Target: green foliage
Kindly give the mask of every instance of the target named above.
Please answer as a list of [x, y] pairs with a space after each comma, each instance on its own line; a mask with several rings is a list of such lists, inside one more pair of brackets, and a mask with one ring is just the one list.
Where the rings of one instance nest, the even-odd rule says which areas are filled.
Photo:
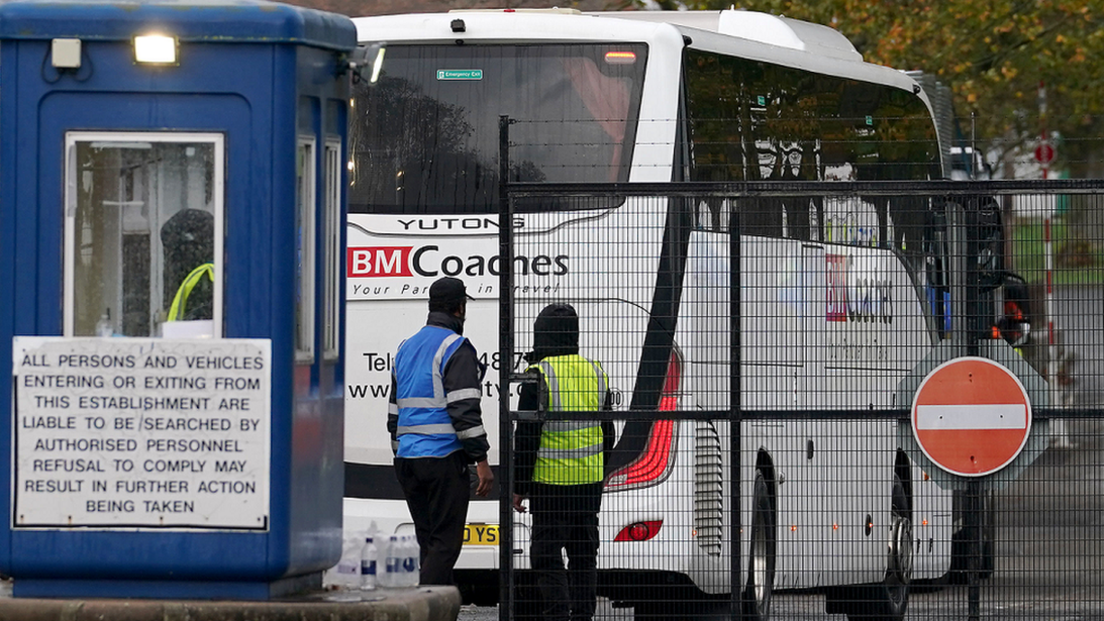
[[[976, 111], [979, 135], [1000, 139], [1009, 148], [1036, 140], [1043, 126], [1066, 137], [1059, 155], [1070, 165], [1073, 178], [1100, 171], [1086, 170], [1090, 153], [1100, 149], [1099, 142], [1083, 140], [1085, 136], [1100, 137], [1104, 130], [1104, 7], [1100, 3], [1081, 0], [828, 0], [693, 0], [682, 3], [693, 9], [745, 8], [833, 26], [849, 38], [868, 61], [900, 69], [926, 71], [952, 87], [960, 116]], [[1046, 82], [1048, 99], [1048, 119], [1041, 119], [1037, 103], [1038, 83]], [[658, 0], [663, 8], [676, 9], [680, 3], [670, 0]]]
[[[1052, 224], [1053, 279], [1054, 285], [1087, 284], [1100, 284], [1104, 279], [1104, 272], [1100, 268], [1104, 263], [1104, 255], [1090, 243], [1082, 239], [1060, 218], [1055, 218]], [[1044, 223], [1037, 219], [1023, 219], [1013, 228], [1011, 254], [1013, 261], [1012, 270], [1031, 282], [1044, 282], [1046, 275], [1046, 253]]]

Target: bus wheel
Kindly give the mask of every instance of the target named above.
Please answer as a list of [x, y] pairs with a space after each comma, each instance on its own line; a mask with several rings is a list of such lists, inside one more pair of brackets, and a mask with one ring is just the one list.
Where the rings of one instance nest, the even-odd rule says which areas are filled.
[[774, 511], [769, 489], [761, 472], [756, 472], [752, 504], [752, 521], [750, 535], [749, 571], [744, 596], [744, 619], [762, 621], [768, 619], [773, 589], [776, 557], [776, 536]]
[[890, 529], [888, 566], [883, 582], [876, 584], [832, 588], [827, 591], [826, 613], [845, 613], [850, 621], [899, 621], [904, 618], [908, 602], [909, 587], [912, 571], [912, 531], [908, 497], [900, 478], [894, 474], [891, 513], [892, 524]]

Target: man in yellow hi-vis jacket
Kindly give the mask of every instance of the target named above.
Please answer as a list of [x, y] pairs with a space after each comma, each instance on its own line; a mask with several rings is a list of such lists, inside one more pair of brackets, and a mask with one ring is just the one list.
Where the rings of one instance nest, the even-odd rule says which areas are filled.
[[[595, 613], [597, 589], [598, 515], [601, 503], [606, 453], [612, 449], [614, 437], [613, 422], [568, 418], [564, 419], [519, 423], [515, 437], [516, 485], [513, 501], [516, 511], [525, 511], [524, 500], [529, 497], [533, 521], [531, 537], [531, 566], [536, 571], [542, 603], [543, 621], [589, 621]], [[541, 383], [523, 385], [518, 409], [553, 412], [594, 411], [610, 408], [608, 377], [598, 362], [579, 356], [579, 319], [573, 306], [553, 303], [541, 311], [534, 324], [534, 351], [528, 356], [529, 370], [540, 374]], [[564, 568], [562, 552], [566, 550], [569, 566]]]
[[[191, 271], [181, 284], [174, 297], [166, 318], [167, 321], [183, 321], [187, 315], [187, 301], [195, 287], [201, 284], [205, 276], [209, 284], [214, 282], [214, 264], [209, 262], [201, 265]], [[209, 319], [211, 315], [209, 305], [201, 318]]]
[[216, 277], [214, 266], [215, 227], [213, 213], [200, 209], [185, 208], [177, 212], [162, 225], [160, 234], [164, 255], [163, 264], [164, 300], [171, 303], [166, 310], [165, 321], [211, 320], [214, 315], [214, 286]]

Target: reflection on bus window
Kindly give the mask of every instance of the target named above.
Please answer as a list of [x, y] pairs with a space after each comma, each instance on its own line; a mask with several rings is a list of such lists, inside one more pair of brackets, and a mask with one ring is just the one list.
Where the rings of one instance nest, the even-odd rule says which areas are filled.
[[315, 159], [315, 143], [312, 137], [300, 138], [297, 151], [296, 252], [295, 352], [299, 360], [312, 360], [314, 355], [314, 304], [315, 300], [314, 277], [316, 164]]
[[323, 268], [323, 330], [322, 341], [323, 355], [330, 359], [336, 358], [340, 350], [340, 324], [342, 317], [340, 310], [340, 289], [343, 283], [342, 276], [339, 269], [341, 264], [341, 174], [342, 152], [340, 139], [332, 138], [325, 142], [323, 177], [325, 185], [323, 211], [324, 243], [323, 254], [325, 261]]
[[[916, 180], [939, 178], [939, 151], [935, 128], [925, 103], [908, 91], [887, 85], [862, 82], [688, 48], [685, 63], [692, 146], [691, 181], [845, 181]], [[928, 210], [927, 201], [913, 197], [851, 197], [847, 199], [794, 199], [771, 197], [740, 201], [706, 200], [697, 205], [696, 224], [702, 230], [725, 231], [734, 222], [728, 211], [739, 209], [741, 230], [745, 234], [871, 247], [892, 247], [900, 251], [919, 253]]]
[[216, 270], [216, 217], [220, 200], [216, 191], [216, 138], [201, 142], [185, 141], [171, 142], [161, 135], [136, 134], [130, 139], [119, 139], [127, 134], [114, 134], [97, 137], [70, 136], [70, 206], [67, 221], [68, 248], [66, 261], [69, 286], [66, 333], [75, 336], [212, 336], [218, 332], [214, 325], [219, 274]]
[[351, 125], [350, 212], [493, 213], [498, 201], [499, 117], [506, 114], [516, 123], [510, 126], [511, 176], [513, 181], [552, 182], [627, 182], [647, 50], [643, 44], [546, 45], [390, 46], [377, 83], [362, 82], [354, 95], [354, 113], [361, 118]]

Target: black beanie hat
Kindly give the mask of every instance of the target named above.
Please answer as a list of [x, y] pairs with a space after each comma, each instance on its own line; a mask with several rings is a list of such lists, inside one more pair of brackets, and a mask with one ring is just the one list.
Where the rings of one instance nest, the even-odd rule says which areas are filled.
[[551, 356], [555, 356], [577, 354], [579, 350], [579, 327], [578, 316], [574, 308], [568, 304], [552, 304], [545, 307], [539, 314], [534, 323], [534, 350], [531, 356], [535, 361]]

